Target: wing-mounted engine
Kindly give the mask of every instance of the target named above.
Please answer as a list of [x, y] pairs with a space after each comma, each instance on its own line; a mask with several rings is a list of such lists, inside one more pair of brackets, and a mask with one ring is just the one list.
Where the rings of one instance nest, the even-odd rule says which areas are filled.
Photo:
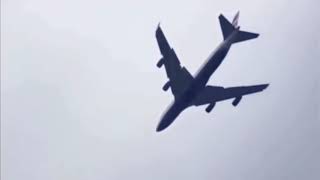
[[164, 63], [164, 59], [162, 58], [158, 61], [157, 66], [159, 68], [161, 68]]
[[167, 91], [169, 89], [170, 85], [170, 81], [169, 81], [165, 83], [162, 89], [165, 91]]
[[205, 109], [207, 113], [210, 113], [214, 107], [216, 103], [214, 102], [215, 103], [211, 103], [205, 108], [207, 109]]
[[242, 96], [238, 96], [240, 97], [236, 97], [234, 101], [232, 103], [233, 106], [237, 106], [241, 100], [242, 98]]

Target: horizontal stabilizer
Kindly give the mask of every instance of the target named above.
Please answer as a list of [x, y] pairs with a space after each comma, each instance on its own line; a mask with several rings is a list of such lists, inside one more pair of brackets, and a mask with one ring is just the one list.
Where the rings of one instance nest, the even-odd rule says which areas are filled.
[[256, 33], [247, 32], [243, 31], [239, 31], [234, 41], [232, 42], [235, 43], [248, 40], [256, 38], [260, 35]]

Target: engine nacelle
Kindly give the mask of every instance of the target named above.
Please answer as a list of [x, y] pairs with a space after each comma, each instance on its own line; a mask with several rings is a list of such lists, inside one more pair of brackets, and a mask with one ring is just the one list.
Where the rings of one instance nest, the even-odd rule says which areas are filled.
[[170, 85], [170, 81], [169, 81], [165, 83], [162, 89], [165, 91], [167, 91], [169, 89]]
[[237, 106], [242, 98], [242, 96], [238, 97], [236, 97], [234, 101], [232, 103], [233, 106]]
[[206, 110], [207, 113], [210, 113], [214, 107], [216, 103], [210, 103], [205, 110]]
[[162, 57], [158, 62], [157, 65], [158, 68], [161, 68], [164, 63], [164, 61]]

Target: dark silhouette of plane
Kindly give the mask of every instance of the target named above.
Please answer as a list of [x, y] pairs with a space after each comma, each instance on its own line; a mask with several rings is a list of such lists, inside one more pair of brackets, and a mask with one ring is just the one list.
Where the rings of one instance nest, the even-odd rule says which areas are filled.
[[224, 40], [210, 56], [204, 65], [194, 77], [190, 74], [186, 68], [181, 66], [178, 57], [168, 43], [159, 24], [156, 31], [156, 37], [162, 57], [157, 64], [159, 68], [164, 65], [169, 81], [163, 86], [163, 90], [166, 91], [170, 88], [174, 96], [174, 101], [170, 106], [163, 116], [156, 129], [158, 132], [163, 130], [169, 126], [185, 108], [192, 106], [208, 105], [205, 110], [209, 113], [215, 107], [216, 102], [228, 99], [234, 98], [233, 106], [237, 106], [243, 95], [246, 95], [259, 92], [267, 88], [268, 84], [255, 85], [251, 86], [232, 87], [226, 88], [218, 86], [212, 86], [206, 85], [210, 77], [219, 66], [227, 54], [232, 44], [235, 43], [252, 39], [257, 38], [259, 34], [249, 32], [241, 31], [238, 25], [239, 11], [235, 16], [231, 24], [222, 14], [219, 17], [220, 24], [222, 31]]

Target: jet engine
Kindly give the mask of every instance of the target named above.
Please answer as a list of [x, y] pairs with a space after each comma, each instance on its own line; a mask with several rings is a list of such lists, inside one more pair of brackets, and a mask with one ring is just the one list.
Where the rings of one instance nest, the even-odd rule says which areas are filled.
[[161, 68], [164, 63], [164, 61], [162, 57], [158, 62], [157, 65], [158, 68]]
[[207, 113], [210, 113], [214, 107], [216, 103], [210, 103], [205, 110], [206, 110]]
[[236, 97], [234, 101], [232, 103], [233, 106], [237, 106], [242, 98], [242, 96], [238, 96], [240, 97]]
[[169, 81], [165, 83], [162, 89], [165, 91], [167, 91], [169, 89], [170, 85], [170, 81]]

